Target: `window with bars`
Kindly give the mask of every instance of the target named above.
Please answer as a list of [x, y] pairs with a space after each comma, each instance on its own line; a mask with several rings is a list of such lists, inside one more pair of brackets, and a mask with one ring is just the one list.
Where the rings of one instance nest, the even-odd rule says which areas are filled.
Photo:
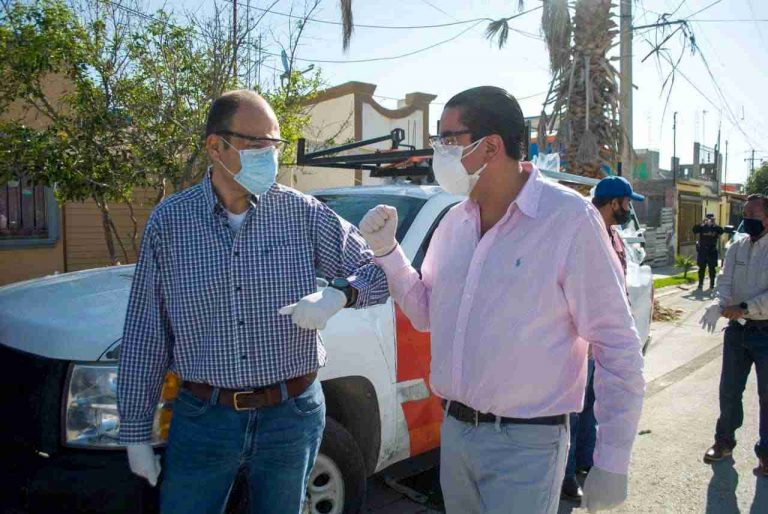
[[38, 239], [46, 239], [50, 238], [49, 229], [49, 199], [50, 193], [45, 186], [33, 184], [30, 179], [24, 177], [9, 181], [0, 187], [0, 241]]

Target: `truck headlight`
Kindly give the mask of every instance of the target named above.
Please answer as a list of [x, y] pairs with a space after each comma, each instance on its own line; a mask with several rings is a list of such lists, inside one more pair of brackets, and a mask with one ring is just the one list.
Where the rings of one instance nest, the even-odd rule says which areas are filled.
[[[71, 369], [67, 382], [64, 427], [64, 442], [69, 446], [93, 448], [116, 448], [121, 446], [118, 441], [120, 423], [117, 405], [117, 366], [96, 364], [74, 364]], [[155, 414], [152, 444], [161, 445], [166, 441], [172, 410], [172, 402], [178, 391], [179, 382], [175, 375], [169, 373], [165, 380], [161, 401]]]

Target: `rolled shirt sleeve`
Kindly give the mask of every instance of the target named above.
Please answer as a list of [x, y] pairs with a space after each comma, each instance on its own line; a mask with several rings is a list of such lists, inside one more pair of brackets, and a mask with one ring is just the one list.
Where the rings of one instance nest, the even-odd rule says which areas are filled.
[[323, 277], [330, 279], [343, 277], [348, 279], [350, 283], [359, 293], [354, 308], [362, 308], [383, 303], [389, 298], [386, 274], [373, 262], [373, 253], [357, 229], [334, 213], [330, 208], [318, 201], [311, 211], [313, 219], [311, 223], [316, 251], [316, 265], [319, 272]]
[[422, 266], [422, 276], [415, 270], [399, 245], [387, 256], [375, 259], [376, 263], [383, 269], [387, 276], [391, 296], [400, 307], [416, 330], [427, 333], [430, 329], [430, 303], [433, 260], [437, 245], [434, 236]]

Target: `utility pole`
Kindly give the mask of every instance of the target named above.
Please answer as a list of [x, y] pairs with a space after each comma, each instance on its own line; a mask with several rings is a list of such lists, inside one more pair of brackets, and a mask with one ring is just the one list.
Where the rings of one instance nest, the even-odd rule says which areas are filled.
[[727, 186], [727, 177], [728, 157], [728, 144], [729, 144], [728, 140], [726, 140], [725, 145], [725, 162], [724, 169], [723, 184]]
[[246, 39], [247, 43], [246, 56], [247, 84], [247, 88], [250, 89], [252, 88], [252, 44], [253, 42], [251, 34], [250, 17], [251, 8], [250, 4], [250, 0], [247, 0], [246, 5], [246, 27], [247, 35]]
[[701, 143], [705, 145], [707, 141], [706, 136], [706, 116], [708, 112], [707, 110], [703, 110], [702, 113], [702, 138]]
[[721, 187], [720, 188], [721, 179], [718, 168], [719, 164], [722, 164], [720, 160], [720, 147], [721, 129], [719, 126], [718, 130], [717, 141], [715, 145], [714, 168], [714, 175], [717, 186], [718, 196], [720, 191]]
[[755, 152], [754, 147], [751, 151], [751, 158], [745, 159], [745, 162], [750, 162], [750, 175], [754, 172]]
[[233, 60], [232, 65], [233, 71], [233, 75], [237, 77], [237, 16], [237, 0], [232, 0], [233, 8], [232, 36], [232, 46]]
[[673, 114], [673, 157], [672, 161], [673, 173], [673, 184], [676, 184], [677, 168], [676, 143], [676, 130], [677, 126], [676, 122], [678, 113], [676, 110]]
[[633, 0], [621, 0], [620, 11], [620, 119], [624, 134], [621, 155], [622, 168], [627, 176], [632, 177], [633, 171], [633, 117], [632, 86], [632, 12]]

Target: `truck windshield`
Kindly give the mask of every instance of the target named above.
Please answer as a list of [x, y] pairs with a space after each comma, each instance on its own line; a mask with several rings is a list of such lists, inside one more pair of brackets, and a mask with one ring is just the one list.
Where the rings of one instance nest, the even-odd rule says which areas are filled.
[[398, 210], [398, 226], [396, 234], [397, 241], [401, 242], [421, 208], [427, 201], [424, 199], [400, 195], [374, 194], [322, 194], [315, 197], [327, 205], [341, 217], [350, 223], [357, 227], [365, 214], [372, 208], [382, 204], [393, 206]]

